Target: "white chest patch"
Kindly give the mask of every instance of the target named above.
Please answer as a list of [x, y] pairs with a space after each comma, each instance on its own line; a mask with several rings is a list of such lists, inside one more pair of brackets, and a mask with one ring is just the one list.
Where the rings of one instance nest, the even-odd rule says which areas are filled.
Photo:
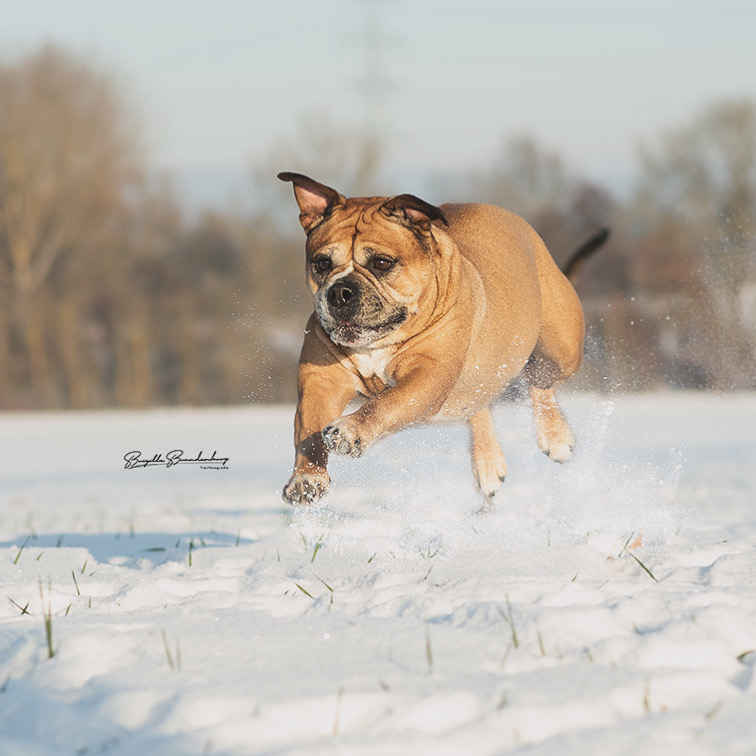
[[393, 350], [385, 349], [353, 349], [351, 356], [352, 361], [360, 375], [364, 378], [377, 377], [387, 386], [391, 386], [395, 385], [395, 381], [387, 374], [387, 367], [390, 360], [393, 355]]

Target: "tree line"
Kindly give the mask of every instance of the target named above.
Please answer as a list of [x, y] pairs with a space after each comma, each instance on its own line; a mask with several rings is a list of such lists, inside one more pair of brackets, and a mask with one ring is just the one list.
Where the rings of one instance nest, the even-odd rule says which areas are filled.
[[[309, 305], [303, 282], [302, 239], [289, 192], [274, 179], [281, 167], [308, 173], [348, 193], [375, 193], [384, 148], [375, 137], [331, 128], [320, 119], [309, 119], [296, 145], [275, 145], [270, 163], [250, 172], [255, 196], [245, 211], [213, 210], [188, 218], [168, 185], [155, 182], [138, 140], [138, 126], [115, 80], [62, 49], [48, 47], [15, 62], [0, 64], [0, 409], [128, 407], [291, 401], [294, 397], [296, 361]], [[610, 243], [584, 270], [578, 284], [588, 324], [586, 359], [577, 384], [592, 390], [643, 390], [663, 387], [732, 390], [756, 389], [756, 105], [748, 100], [715, 103], [641, 151], [637, 185], [623, 198], [566, 170], [560, 157], [526, 137], [507, 140], [482, 172], [435, 182], [429, 201], [470, 200], [493, 202], [521, 214], [535, 226], [559, 261], [601, 225], [612, 228]]]

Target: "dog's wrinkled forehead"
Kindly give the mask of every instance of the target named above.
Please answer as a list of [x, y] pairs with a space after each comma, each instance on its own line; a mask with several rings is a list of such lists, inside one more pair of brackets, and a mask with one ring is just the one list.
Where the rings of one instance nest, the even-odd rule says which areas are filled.
[[313, 227], [308, 235], [307, 248], [316, 248], [326, 243], [340, 243], [349, 242], [351, 247], [359, 240], [363, 241], [372, 235], [386, 236], [386, 229], [379, 226], [376, 215], [380, 215], [380, 203], [372, 198], [356, 198], [347, 200], [345, 204], [334, 208], [326, 215], [320, 223]]
[[331, 233], [342, 227], [351, 227], [353, 231], [357, 229], [362, 229], [374, 222], [374, 217], [380, 208], [380, 198], [369, 198], [348, 198], [341, 204], [328, 208], [324, 214], [323, 219], [312, 228], [311, 232], [325, 227]]
[[369, 248], [393, 253], [400, 257], [427, 257], [432, 253], [434, 242], [430, 230], [417, 227], [405, 220], [387, 213], [383, 205], [387, 198], [350, 198], [341, 206], [335, 208], [317, 225], [312, 228], [307, 238], [306, 249], [311, 254], [324, 247], [331, 246], [353, 255], [360, 249]]

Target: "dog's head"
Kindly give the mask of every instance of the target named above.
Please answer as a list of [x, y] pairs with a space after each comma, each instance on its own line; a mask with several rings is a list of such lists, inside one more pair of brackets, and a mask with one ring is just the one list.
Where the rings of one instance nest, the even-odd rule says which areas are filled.
[[307, 235], [306, 252], [306, 276], [320, 324], [334, 343], [349, 347], [367, 347], [393, 335], [397, 341], [412, 334], [414, 323], [432, 308], [436, 295], [436, 268], [440, 254], [432, 223], [437, 220], [448, 225], [441, 210], [412, 195], [406, 194], [390, 198], [346, 198], [333, 189], [300, 174], [285, 172], [278, 175], [280, 180], [293, 182], [296, 201], [300, 208], [300, 221]]

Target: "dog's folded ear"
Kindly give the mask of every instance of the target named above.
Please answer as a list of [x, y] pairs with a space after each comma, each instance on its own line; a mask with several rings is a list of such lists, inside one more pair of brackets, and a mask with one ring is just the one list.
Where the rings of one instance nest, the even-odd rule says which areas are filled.
[[335, 190], [299, 173], [287, 172], [281, 172], [277, 176], [281, 181], [293, 183], [296, 200], [300, 208], [300, 222], [306, 232], [308, 232], [321, 221], [330, 210], [339, 205], [345, 204], [346, 199]]
[[428, 234], [433, 220], [441, 220], [447, 227], [449, 223], [440, 209], [411, 194], [403, 194], [391, 198], [384, 202], [380, 209], [387, 216], [401, 217], [413, 227]]

